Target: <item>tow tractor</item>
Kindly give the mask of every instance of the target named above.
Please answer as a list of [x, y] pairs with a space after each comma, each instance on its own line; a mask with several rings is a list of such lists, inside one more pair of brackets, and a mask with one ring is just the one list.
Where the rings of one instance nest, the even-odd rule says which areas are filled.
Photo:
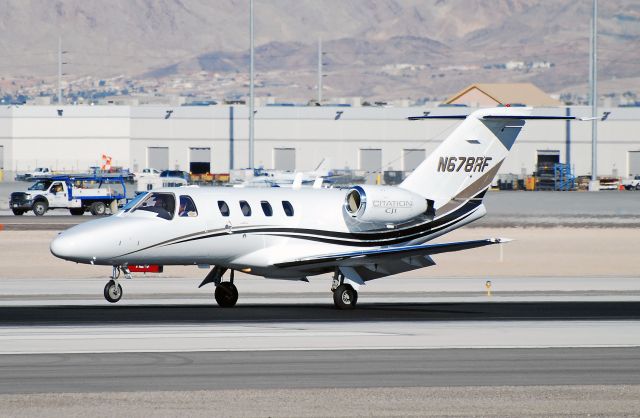
[[43, 216], [48, 210], [57, 209], [68, 209], [72, 215], [82, 215], [87, 211], [96, 216], [105, 215], [109, 208], [113, 214], [119, 207], [126, 202], [126, 189], [124, 176], [85, 176], [56, 176], [38, 179], [26, 192], [11, 192], [9, 206], [15, 215], [21, 215], [32, 210], [36, 216]]

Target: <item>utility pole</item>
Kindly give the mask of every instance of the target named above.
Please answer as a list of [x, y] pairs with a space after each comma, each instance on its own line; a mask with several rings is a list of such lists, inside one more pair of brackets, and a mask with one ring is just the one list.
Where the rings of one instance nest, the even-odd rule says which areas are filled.
[[254, 1], [250, 0], [250, 86], [249, 109], [249, 168], [253, 170], [254, 168]]
[[590, 61], [590, 101], [592, 117], [592, 157], [591, 172], [592, 170], [591, 180], [589, 184], [589, 191], [599, 191], [599, 182], [597, 178], [597, 108], [598, 104], [597, 83], [597, 0], [593, 0], [592, 8], [591, 30]]
[[323, 63], [322, 44], [322, 40], [320, 37], [318, 40], [318, 76], [317, 87], [318, 85], [317, 100], [319, 106], [322, 102], [322, 80], [323, 76], [322, 71]]
[[62, 39], [59, 35], [58, 50], [58, 88], [58, 94], [57, 96], [58, 100], [58, 104], [63, 104], [62, 99], [62, 76], [65, 75], [62, 71], [64, 64], [68, 64], [67, 62], [63, 62], [63, 55], [68, 52], [62, 49]]
[[61, 36], [59, 36], [58, 49], [58, 104], [62, 104], [62, 41]]

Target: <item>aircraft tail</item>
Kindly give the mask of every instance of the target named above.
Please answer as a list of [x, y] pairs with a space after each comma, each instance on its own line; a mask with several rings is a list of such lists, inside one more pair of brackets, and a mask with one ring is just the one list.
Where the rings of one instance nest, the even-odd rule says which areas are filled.
[[514, 108], [504, 107], [478, 110], [467, 116], [423, 116], [409, 119], [445, 118], [450, 119], [460, 118], [465, 120], [398, 186], [434, 201], [434, 208], [440, 213], [447, 212], [446, 208], [458, 206], [463, 201], [482, 198], [509, 152], [527, 119], [542, 117], [530, 116], [531, 108]]

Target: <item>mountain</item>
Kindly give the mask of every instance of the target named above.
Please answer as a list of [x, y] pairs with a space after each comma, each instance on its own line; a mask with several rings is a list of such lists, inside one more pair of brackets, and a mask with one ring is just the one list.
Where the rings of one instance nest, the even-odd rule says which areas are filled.
[[[316, 77], [318, 39], [322, 38], [328, 77], [325, 82], [328, 93], [338, 96], [361, 96], [369, 98], [416, 98], [449, 94], [472, 82], [532, 81], [548, 91], [566, 91], [571, 85], [582, 91], [588, 72], [590, 0], [364, 0], [255, 0], [256, 68], [263, 83], [259, 94], [293, 97], [311, 97]], [[108, 2], [95, 0], [0, 0], [0, 74], [6, 79], [50, 78], [56, 76], [58, 37], [62, 37], [66, 79], [88, 76], [98, 79], [120, 75], [139, 79], [176, 77], [202, 71], [233, 74], [246, 72], [248, 64], [248, 0], [113, 0]], [[640, 3], [636, 0], [609, 0], [599, 4], [599, 67], [601, 80], [615, 80], [640, 77]], [[526, 68], [506, 70], [500, 65], [510, 62], [550, 62], [548, 68]], [[244, 82], [240, 79], [228, 92], [242, 93]]]

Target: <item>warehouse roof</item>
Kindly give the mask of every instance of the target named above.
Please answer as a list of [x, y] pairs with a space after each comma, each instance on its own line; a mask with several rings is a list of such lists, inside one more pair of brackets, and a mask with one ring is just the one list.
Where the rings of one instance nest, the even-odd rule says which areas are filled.
[[444, 102], [448, 104], [465, 104], [473, 106], [479, 104], [482, 106], [490, 104], [522, 104], [530, 106], [559, 106], [562, 104], [531, 83], [477, 83], [469, 86], [455, 94]]

